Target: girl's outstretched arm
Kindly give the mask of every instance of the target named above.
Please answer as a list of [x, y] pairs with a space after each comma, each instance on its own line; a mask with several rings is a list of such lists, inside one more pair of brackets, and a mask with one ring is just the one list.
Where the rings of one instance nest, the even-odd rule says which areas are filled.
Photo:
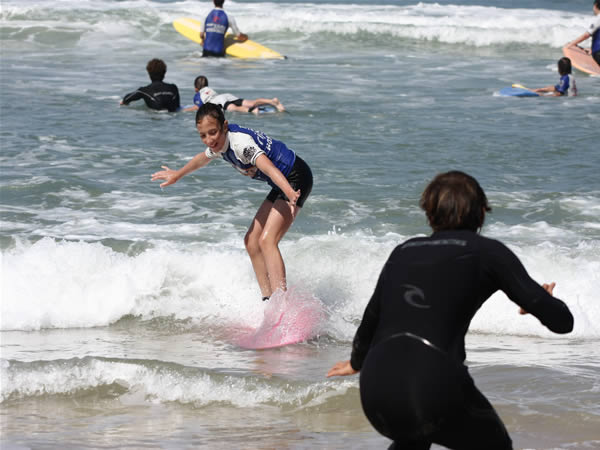
[[211, 160], [206, 156], [205, 152], [199, 153], [183, 167], [178, 170], [171, 169], [166, 166], [161, 166], [164, 170], [156, 172], [151, 176], [151, 181], [162, 180], [166, 181], [160, 185], [161, 188], [176, 183], [181, 178], [189, 173], [194, 171], [208, 164]]

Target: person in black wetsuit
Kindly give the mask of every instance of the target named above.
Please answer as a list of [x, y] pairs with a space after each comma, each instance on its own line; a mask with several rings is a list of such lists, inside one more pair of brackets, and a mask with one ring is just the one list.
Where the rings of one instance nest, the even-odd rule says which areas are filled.
[[363, 409], [371, 424], [382, 434], [394, 441], [390, 447], [396, 449], [429, 449], [433, 442], [454, 449], [512, 449], [512, 443], [504, 425], [492, 406], [474, 384], [464, 363], [466, 355], [464, 339], [471, 320], [483, 303], [497, 290], [501, 290], [521, 308], [520, 314], [531, 313], [554, 333], [569, 333], [573, 328], [573, 317], [565, 303], [551, 296], [555, 283], [540, 285], [532, 280], [515, 254], [500, 242], [479, 235], [486, 212], [490, 211], [485, 194], [476, 180], [463, 172], [453, 171], [438, 175], [423, 192], [420, 203], [434, 232], [431, 236], [410, 239], [394, 249], [382, 270], [374, 292], [367, 306], [353, 342], [351, 359], [335, 364], [326, 376], [350, 375], [360, 371], [360, 393]]
[[146, 69], [150, 78], [152, 83], [146, 86], [139, 88], [135, 91], [125, 95], [121, 102], [121, 105], [128, 105], [130, 102], [142, 99], [149, 108], [157, 110], [167, 110], [174, 113], [180, 109], [180, 98], [178, 89], [175, 84], [164, 83], [163, 81], [167, 68], [166, 64], [160, 59], [153, 59], [147, 63]]

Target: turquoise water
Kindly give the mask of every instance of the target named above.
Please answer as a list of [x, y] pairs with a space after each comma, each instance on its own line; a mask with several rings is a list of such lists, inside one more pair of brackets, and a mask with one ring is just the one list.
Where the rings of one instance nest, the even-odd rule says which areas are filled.
[[[34, 447], [143, 445], [149, 442], [165, 447], [232, 445], [254, 439], [268, 447], [384, 446], [387, 442], [373, 431], [360, 412], [356, 379], [326, 380], [322, 376], [334, 361], [348, 357], [351, 339], [387, 254], [404, 239], [429, 232], [417, 198], [437, 172], [460, 168], [478, 178], [494, 207], [483, 233], [502, 240], [516, 252], [537, 281], [557, 281], [556, 295], [568, 303], [577, 321], [571, 336], [553, 336], [531, 317], [520, 317], [502, 294], [495, 294], [473, 321], [468, 350], [473, 376], [506, 422], [518, 449], [597, 445], [600, 314], [596, 295], [600, 281], [600, 78], [575, 72], [580, 95], [574, 98], [504, 98], [496, 93], [515, 82], [535, 88], [557, 83], [556, 61], [561, 57], [561, 46], [583, 32], [591, 16], [590, 2], [376, 2], [227, 2], [226, 7], [249, 36], [289, 57], [281, 61], [202, 60], [198, 47], [175, 32], [170, 22], [181, 16], [203, 17], [208, 1], [8, 1], [0, 6], [1, 69], [0, 246], [2, 261], [1, 351], [3, 444]], [[162, 191], [149, 177], [164, 164], [179, 168], [203, 148], [190, 113], [156, 113], [139, 103], [120, 108], [121, 96], [148, 82], [144, 65], [155, 56], [168, 63], [166, 81], [178, 84], [184, 105], [192, 103], [194, 78], [203, 73], [215, 90], [248, 98], [277, 96], [290, 113], [257, 116], [229, 114], [229, 121], [261, 130], [285, 142], [310, 164], [316, 179], [313, 193], [281, 245], [291, 286], [321, 300], [328, 314], [317, 337], [307, 343], [269, 352], [241, 351], [224, 336], [233, 325], [257, 326], [264, 309], [243, 244], [244, 233], [268, 188], [216, 162]], [[240, 425], [240, 416], [255, 416], [248, 429]], [[56, 409], [64, 419], [60, 427], [54, 420]], [[539, 384], [521, 386], [529, 377]]]

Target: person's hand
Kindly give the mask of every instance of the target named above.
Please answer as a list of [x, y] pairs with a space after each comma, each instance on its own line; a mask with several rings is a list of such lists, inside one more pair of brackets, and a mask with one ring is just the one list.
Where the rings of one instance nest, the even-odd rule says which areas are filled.
[[[550, 295], [553, 295], [553, 290], [556, 285], [555, 281], [550, 283], [543, 283], [542, 286]], [[519, 313], [522, 315], [528, 314], [528, 312], [522, 308], [520, 308]]]
[[171, 169], [166, 166], [161, 166], [164, 170], [154, 173], [151, 177], [151, 181], [162, 180], [167, 180], [163, 183], [159, 185], [162, 188], [175, 183], [178, 180], [177, 175], [177, 171]]
[[296, 203], [299, 198], [301, 194], [301, 191], [299, 190], [295, 190], [297, 191], [292, 191], [292, 194], [287, 196], [288, 198], [288, 204], [293, 207], [294, 206], [296, 206]]
[[248, 40], [248, 35], [244, 34], [245, 33], [241, 33], [236, 37], [239, 42], [244, 42]]
[[354, 370], [351, 365], [349, 360], [347, 361], [342, 361], [335, 364], [328, 372], [326, 376], [328, 377], [337, 376], [345, 376], [352, 375], [358, 373], [358, 371]]
[[542, 284], [542, 287], [551, 295], [553, 295], [553, 290], [557, 283], [553, 282], [548, 284], [546, 283]]

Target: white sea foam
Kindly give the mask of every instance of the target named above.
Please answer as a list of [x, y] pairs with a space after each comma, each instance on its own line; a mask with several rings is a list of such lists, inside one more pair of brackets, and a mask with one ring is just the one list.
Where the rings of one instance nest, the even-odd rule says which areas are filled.
[[[326, 4], [315, 7], [315, 3], [299, 3], [287, 4], [230, 2], [227, 10], [235, 16], [240, 28], [248, 33], [267, 32], [331, 33], [344, 35], [371, 34], [418, 40], [479, 46], [514, 44], [536, 44], [559, 47], [585, 31], [589, 17], [583, 14], [543, 9], [514, 9], [486, 6], [443, 5], [422, 2], [407, 6], [385, 5]], [[50, 6], [45, 2], [10, 0], [2, 3], [1, 22], [28, 29], [41, 25], [39, 11], [54, 12], [46, 24], [49, 28], [78, 30], [83, 33], [86, 46], [101, 46], [105, 40], [136, 38], [151, 31], [144, 24], [151, 20], [161, 26], [166, 26], [179, 16], [205, 17], [211, 6], [194, 1], [149, 4], [143, 0], [120, 2], [77, 2], [70, 0], [55, 2]], [[74, 23], [69, 10], [77, 9], [77, 16], [82, 22]], [[153, 45], [159, 45], [161, 40], [153, 40]], [[32, 12], [38, 20], [31, 20]]]
[[164, 402], [176, 402], [201, 406], [213, 403], [224, 402], [239, 407], [249, 407], [265, 404], [289, 405], [295, 407], [305, 405], [311, 406], [318, 405], [334, 395], [343, 395], [349, 387], [357, 387], [357, 380], [325, 381], [302, 385], [296, 385], [272, 383], [262, 377], [242, 377], [211, 372], [200, 369], [170, 364], [158, 364], [150, 362], [143, 364], [138, 361], [113, 361], [88, 357], [79, 359], [26, 363], [3, 361], [0, 367], [0, 402], [10, 399], [44, 395], [72, 394], [80, 391], [89, 390], [112, 385], [118, 386], [130, 395], [151, 401]]
[[[165, 242], [134, 256], [118, 253], [99, 243], [68, 242], [45, 238], [33, 244], [19, 244], [15, 249], [2, 251], [2, 298], [0, 324], [2, 330], [35, 330], [39, 329], [106, 326], [129, 314], [144, 318], [163, 317], [209, 321], [218, 325], [235, 324], [258, 326], [263, 311], [255, 306], [260, 296], [251, 266], [240, 239], [211, 244], [186, 245]], [[328, 315], [326, 326], [327, 333], [341, 340], [351, 340], [384, 262], [394, 247], [406, 237], [391, 234], [377, 238], [363, 234], [343, 235], [333, 233], [325, 236], [304, 237], [294, 241], [288, 239], [281, 246], [287, 265], [289, 283], [311, 293], [325, 305]], [[599, 244], [595, 241], [583, 241], [572, 249], [547, 242], [510, 246], [521, 259], [533, 278], [539, 282], [557, 282], [555, 294], [569, 305], [575, 317], [574, 337], [600, 337], [600, 306], [596, 300], [597, 288], [600, 284]], [[549, 332], [532, 317], [518, 315], [518, 307], [498, 292], [479, 312], [472, 324], [473, 331], [519, 335], [550, 336]]]

